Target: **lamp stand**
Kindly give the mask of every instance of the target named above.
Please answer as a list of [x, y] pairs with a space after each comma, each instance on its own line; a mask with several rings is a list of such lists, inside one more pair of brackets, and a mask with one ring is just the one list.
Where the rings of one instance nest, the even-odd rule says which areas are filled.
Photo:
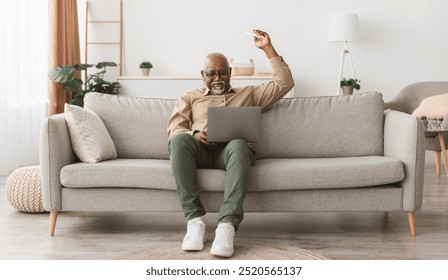
[[343, 41], [343, 46], [341, 52], [340, 66], [339, 71], [337, 89], [337, 95], [340, 95], [341, 91], [340, 82], [341, 82], [344, 64], [344, 59], [347, 54], [348, 57], [350, 62], [352, 73], [352, 75], [354, 79], [356, 78], [355, 73], [354, 66], [351, 54], [347, 47], [347, 41]]

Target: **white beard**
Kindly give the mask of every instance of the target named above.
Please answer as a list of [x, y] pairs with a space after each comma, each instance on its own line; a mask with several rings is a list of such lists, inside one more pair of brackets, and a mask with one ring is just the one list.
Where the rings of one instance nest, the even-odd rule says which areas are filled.
[[213, 82], [211, 85], [211, 91], [216, 94], [219, 95], [223, 94], [225, 89], [225, 85], [224, 81], [219, 81], [221, 82]]

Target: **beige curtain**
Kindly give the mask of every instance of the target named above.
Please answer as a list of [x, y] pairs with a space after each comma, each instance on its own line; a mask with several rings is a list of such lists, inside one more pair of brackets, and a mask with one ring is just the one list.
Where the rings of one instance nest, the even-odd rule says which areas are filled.
[[[62, 65], [70, 65], [80, 63], [80, 49], [78, 23], [77, 0], [49, 0], [49, 43], [48, 47], [49, 51], [49, 70], [50, 70]], [[62, 87], [62, 85], [49, 81], [49, 93], [47, 105], [47, 116], [64, 112], [64, 105], [71, 97], [66, 94]]]

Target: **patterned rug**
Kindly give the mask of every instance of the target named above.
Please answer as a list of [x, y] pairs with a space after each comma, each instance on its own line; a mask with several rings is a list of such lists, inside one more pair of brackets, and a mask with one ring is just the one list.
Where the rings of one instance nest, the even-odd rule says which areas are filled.
[[[234, 255], [229, 259], [244, 260], [327, 260], [328, 258], [314, 253], [310, 251], [291, 246], [272, 243], [268, 243], [264, 241], [249, 240], [243, 239], [239, 239], [235, 241], [234, 250]], [[204, 250], [196, 252], [188, 252], [181, 250], [181, 242], [172, 242], [163, 246], [142, 248], [125, 253], [115, 258], [118, 260], [205, 260], [222, 259], [209, 254], [212, 241], [205, 242]]]

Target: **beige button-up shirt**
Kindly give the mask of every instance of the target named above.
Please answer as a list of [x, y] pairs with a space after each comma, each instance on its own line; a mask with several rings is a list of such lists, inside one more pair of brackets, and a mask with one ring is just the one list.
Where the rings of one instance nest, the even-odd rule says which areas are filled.
[[260, 106], [265, 111], [290, 91], [293, 87], [294, 83], [292, 75], [288, 65], [283, 60], [281, 56], [269, 59], [273, 73], [273, 80], [268, 83], [255, 86], [246, 86], [237, 88], [233, 88], [226, 93], [220, 95], [212, 94], [207, 88], [197, 89], [186, 93], [178, 100], [174, 108], [171, 116], [168, 122], [168, 127], [167, 131], [169, 140], [174, 135], [178, 133], [188, 133], [192, 136], [195, 131], [207, 131], [207, 113], [208, 107], [215, 107], [226, 106], [230, 107], [245, 106]]

